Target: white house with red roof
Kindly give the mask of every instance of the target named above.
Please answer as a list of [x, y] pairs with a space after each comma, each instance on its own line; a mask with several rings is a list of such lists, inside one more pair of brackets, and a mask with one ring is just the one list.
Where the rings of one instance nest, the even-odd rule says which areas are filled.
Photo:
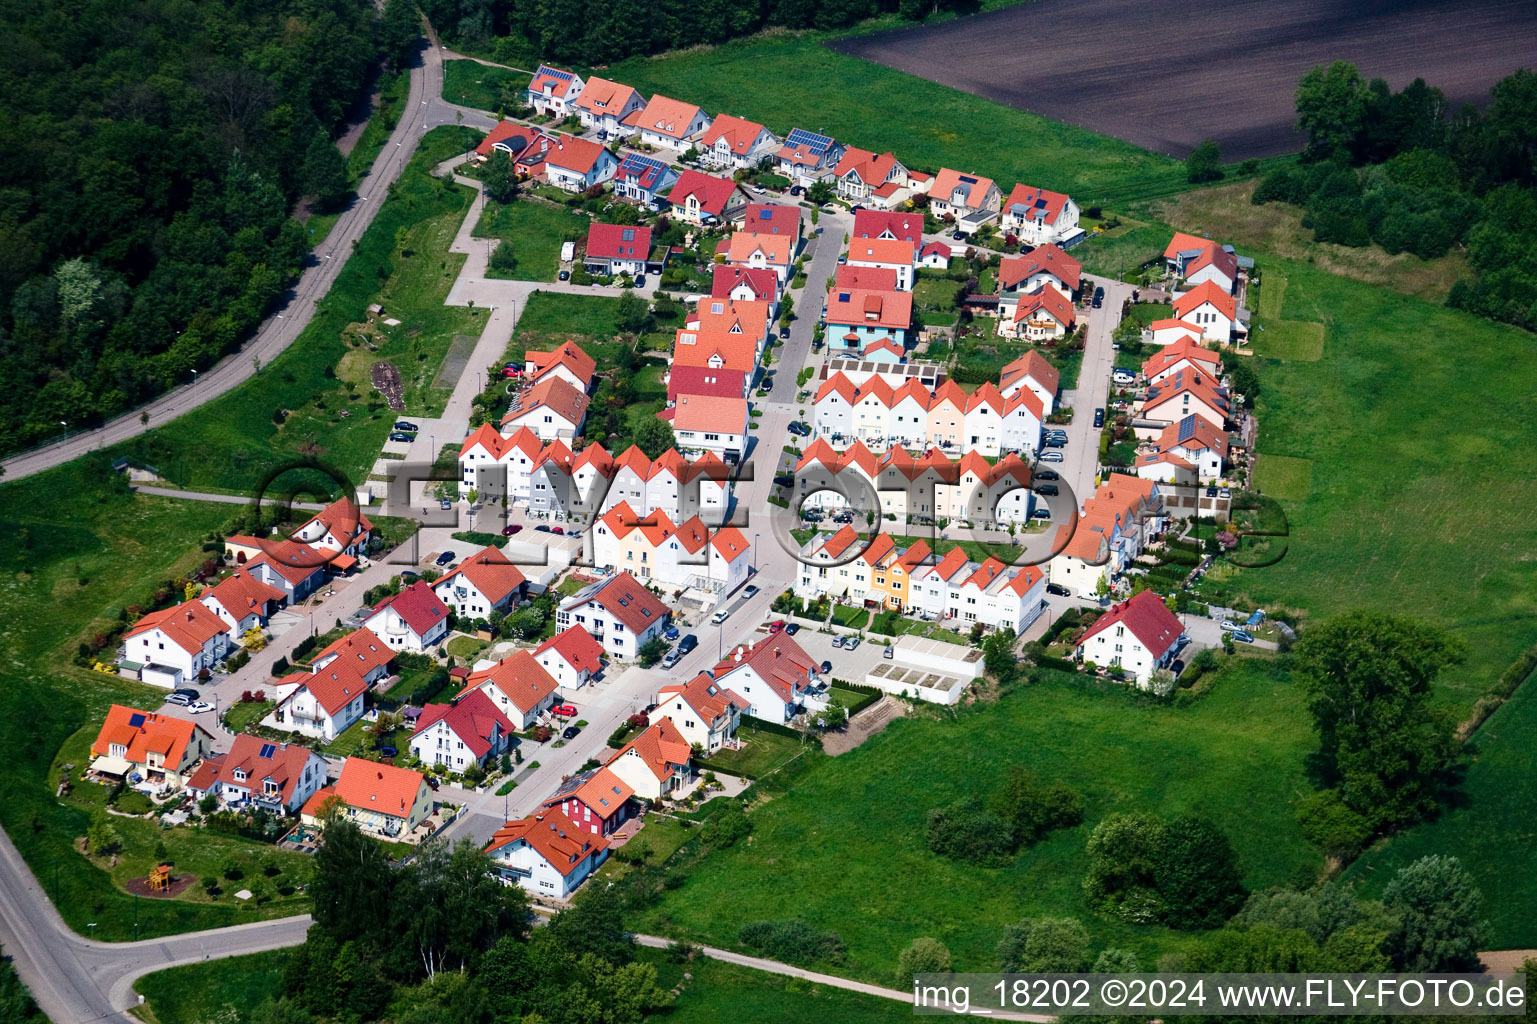
[[739, 184], [732, 180], [685, 169], [667, 196], [674, 216], [690, 224], [699, 225], [723, 224], [741, 218], [749, 201], [749, 197]]
[[769, 303], [770, 319], [776, 319], [778, 315], [778, 304], [782, 283], [777, 273], [771, 268], [756, 268], [723, 264], [712, 267], [712, 284], [710, 297], [735, 301], [757, 301]]
[[208, 794], [215, 796], [221, 810], [261, 809], [280, 816], [297, 814], [304, 805], [327, 781], [328, 766], [325, 758], [311, 748], [297, 743], [275, 742], [248, 734], [236, 734], [228, 752], [206, 758], [188, 781], [186, 788], [196, 799]]
[[994, 557], [980, 563], [969, 560], [962, 548], [954, 548], [935, 563], [914, 569], [911, 574], [910, 590], [913, 606], [924, 613], [953, 621], [964, 631], [979, 622], [991, 629], [1009, 629], [1021, 634], [1042, 612], [1045, 594], [1046, 575], [1036, 566], [1010, 566]]
[[494, 833], [485, 850], [492, 863], [494, 873], [504, 884], [520, 886], [532, 894], [557, 899], [568, 898], [606, 858], [609, 845], [608, 840], [583, 829], [558, 811], [545, 810], [528, 817], [509, 821]]
[[749, 404], [746, 398], [680, 394], [673, 405], [658, 413], [658, 418], [672, 425], [679, 449], [685, 453], [709, 452], [728, 461], [737, 461], [747, 450], [749, 423]]
[[587, 394], [564, 379], [556, 376], [547, 376], [521, 391], [514, 397], [508, 411], [501, 420], [502, 429], [511, 432], [526, 426], [540, 441], [548, 442], [560, 439], [568, 442], [581, 433], [590, 401]]
[[1168, 270], [1191, 287], [1210, 281], [1227, 294], [1232, 294], [1237, 286], [1241, 267], [1252, 266], [1252, 260], [1238, 256], [1232, 245], [1223, 245], [1202, 237], [1177, 231], [1163, 254]]
[[546, 65], [540, 65], [524, 93], [526, 102], [538, 112], [562, 119], [573, 112], [573, 105], [580, 96], [585, 86], [585, 80], [578, 74]]
[[1199, 329], [1203, 338], [1224, 343], [1230, 342], [1239, 323], [1236, 303], [1233, 297], [1218, 285], [1208, 280], [1183, 293], [1176, 295], [1173, 302], [1174, 319], [1194, 325]]
[[684, 152], [710, 127], [711, 119], [697, 106], [656, 94], [639, 110], [633, 112], [623, 119], [621, 133], [638, 135], [641, 143], [673, 152]]
[[1141, 369], [1142, 376], [1151, 384], [1158, 384], [1181, 370], [1203, 371], [1215, 378], [1221, 378], [1222, 364], [1218, 354], [1203, 347], [1195, 336], [1184, 336], [1156, 352], [1145, 361]]
[[497, 547], [490, 545], [464, 559], [451, 571], [431, 584], [432, 591], [459, 616], [471, 619], [484, 619], [497, 612], [506, 613], [526, 591], [527, 581], [521, 570]]
[[1005, 400], [1001, 420], [1001, 450], [1024, 454], [1027, 458], [1039, 449], [1042, 430], [1047, 416], [1047, 410], [1036, 393], [1029, 388], [1022, 388]]
[[918, 266], [922, 268], [942, 270], [948, 269], [950, 261], [954, 255], [954, 251], [949, 243], [941, 241], [933, 241], [923, 245], [918, 254]]
[[622, 748], [607, 762], [606, 768], [628, 785], [637, 798], [654, 801], [674, 795], [687, 788], [693, 777], [690, 744], [668, 718], [660, 717]]
[[807, 187], [832, 175], [844, 152], [844, 147], [831, 137], [797, 128], [791, 130], [775, 157], [775, 172], [791, 179], [793, 184]]
[[146, 613], [129, 628], [123, 639], [124, 656], [119, 662], [125, 666], [138, 665], [137, 676], [143, 682], [172, 689], [199, 677], [222, 661], [234, 646], [230, 626], [214, 611], [196, 599], [160, 611]]
[[658, 690], [656, 707], [651, 713], [652, 722], [662, 719], [669, 721], [688, 744], [708, 754], [724, 746], [734, 745], [741, 716], [747, 711], [750, 703], [742, 696], [718, 684], [709, 673], [702, 672], [686, 683], [665, 685]]
[[1020, 296], [1011, 317], [1000, 315], [998, 322], [999, 336], [1036, 341], [1060, 339], [1076, 327], [1076, 310], [1071, 300], [1049, 285], [1034, 294]]
[[585, 392], [590, 389], [597, 368], [596, 360], [573, 342], [567, 341], [551, 350], [529, 350], [524, 355], [524, 376], [538, 383], [551, 376], [563, 379], [573, 387]]
[[[327, 580], [327, 569], [334, 559], [341, 557], [292, 540], [273, 540], [259, 541], [252, 538], [252, 543], [257, 544], [261, 553], [239, 562], [251, 575], [287, 594], [289, 604], [302, 600], [321, 586]], [[244, 538], [230, 537], [225, 543], [238, 542]], [[237, 551], [237, 562], [242, 553]]]
[[746, 714], [778, 724], [786, 723], [802, 710], [808, 697], [818, 691], [822, 682], [818, 663], [792, 638], [780, 630], [750, 646], [738, 645], [714, 668], [712, 675], [718, 685], [746, 699], [749, 703]]
[[302, 669], [279, 678], [276, 690], [277, 705], [262, 721], [261, 725], [287, 732], [294, 732], [331, 741], [362, 717], [365, 710], [365, 698], [369, 685], [351, 661], [337, 658], [322, 668]]
[[318, 789], [301, 810], [301, 820], [308, 824], [317, 824], [331, 807], [335, 806], [343, 817], [354, 822], [361, 830], [380, 838], [396, 840], [413, 831], [423, 823], [433, 811], [432, 791], [421, 772], [359, 758], [347, 757], [335, 784]]
[[1167, 666], [1174, 660], [1177, 642], [1183, 633], [1183, 626], [1154, 591], [1144, 590], [1124, 602], [1112, 605], [1109, 611], [1098, 618], [1079, 641], [1075, 650], [1077, 660], [1105, 668], [1118, 666], [1142, 688], [1147, 688], [1154, 672]]
[[[293, 532], [293, 539], [322, 551], [344, 554], [355, 558], [363, 555], [372, 536], [373, 524], [354, 501], [348, 498], [341, 498], [327, 506]], [[351, 568], [349, 564], [337, 565], [333, 562], [336, 568]]]
[[1163, 378], [1159, 383], [1148, 387], [1138, 406], [1138, 419], [1162, 426], [1178, 422], [1191, 415], [1199, 416], [1219, 431], [1224, 429], [1231, 410], [1231, 403], [1226, 389], [1209, 373], [1203, 370], [1181, 369]]
[[234, 642], [252, 628], [265, 627], [270, 615], [286, 603], [288, 594], [256, 578], [241, 566], [201, 593], [198, 600], [216, 614], [228, 627]]
[[1070, 299], [1077, 295], [1082, 281], [1082, 264], [1054, 244], [1044, 244], [1028, 253], [1004, 257], [1000, 262], [997, 273], [1000, 302], [1000, 316], [1005, 315], [1004, 306], [1013, 307], [1021, 295], [1035, 293], [1046, 287], [1052, 287]]
[[179, 787], [187, 774], [203, 759], [212, 755], [214, 739], [210, 733], [194, 722], [114, 704], [109, 707], [102, 727], [90, 750], [94, 757], [90, 771], [138, 785]]
[[597, 836], [609, 837], [634, 814], [635, 807], [630, 800], [635, 791], [620, 776], [605, 767], [600, 766], [570, 777], [542, 804], [547, 809], [556, 809], [579, 827]]
[[659, 160], [636, 153], [627, 152], [616, 169], [612, 180], [614, 195], [654, 209], [665, 207], [667, 203], [666, 197], [679, 177], [679, 170]]
[[931, 212], [937, 217], [952, 217], [958, 229], [969, 234], [999, 215], [1001, 202], [1001, 191], [992, 179], [943, 167], [936, 175], [928, 191]]
[[702, 164], [716, 169], [731, 170], [750, 170], [764, 160], [772, 157], [780, 149], [781, 141], [761, 124], [727, 114], [719, 114], [702, 133], [697, 144]]
[[448, 631], [449, 610], [427, 582], [420, 580], [377, 603], [363, 624], [395, 649], [420, 652], [426, 650], [444, 638]]
[[1165, 428], [1153, 442], [1156, 452], [1169, 454], [1185, 460], [1193, 467], [1197, 482], [1209, 483], [1222, 477], [1230, 446], [1229, 435], [1202, 416], [1191, 414]]
[[536, 139], [543, 137], [543, 133], [536, 129], [512, 121], [502, 120], [490, 130], [476, 147], [474, 161], [481, 164], [495, 152], [505, 153], [514, 163]]
[[389, 666], [397, 653], [384, 640], [367, 628], [360, 628], [333, 642], [310, 660], [311, 669], [321, 669], [336, 663], [344, 663], [361, 676], [365, 684], [371, 686], [389, 675]]
[[748, 376], [741, 371], [700, 367], [676, 366], [669, 370], [667, 378], [667, 401], [671, 404], [676, 404], [680, 398], [691, 395], [726, 398], [746, 398], [748, 387]]
[[919, 247], [923, 244], [922, 238], [924, 221], [921, 213], [911, 212], [897, 212], [867, 209], [855, 211], [854, 227], [851, 233], [851, 239], [874, 239], [907, 241]]
[[1023, 243], [1036, 246], [1050, 243], [1058, 245], [1074, 240], [1083, 233], [1079, 228], [1080, 208], [1068, 195], [1017, 183], [1001, 205], [1000, 230], [1017, 235]]
[[581, 192], [610, 180], [619, 166], [618, 158], [598, 143], [571, 135], [555, 134], [555, 145], [545, 155], [545, 176], [549, 183], [568, 192]]
[[889, 152], [878, 155], [870, 151], [851, 146], [846, 148], [834, 170], [838, 197], [849, 201], [859, 202], [871, 199], [878, 188], [889, 184], [904, 186], [910, 181], [908, 169]]
[[594, 76], [586, 80], [575, 99], [569, 103], [584, 127], [611, 133], [617, 133], [624, 119], [644, 107], [645, 103], [640, 93], [630, 86]]
[[530, 728], [556, 702], [558, 681], [528, 650], [517, 650], [487, 667], [471, 673], [464, 692], [474, 690], [484, 693], [518, 730]]
[[1003, 367], [1000, 376], [1000, 392], [1005, 398], [1009, 398], [1022, 389], [1028, 388], [1035, 394], [1048, 414], [1053, 410], [1060, 383], [1060, 371], [1043, 355], [1037, 351], [1031, 350]]
[[562, 631], [540, 644], [532, 653], [535, 659], [563, 689], [577, 690], [589, 682], [603, 669], [603, 648], [583, 625], [576, 625]]
[[648, 227], [604, 224], [595, 222], [590, 225], [583, 262], [589, 273], [616, 276], [622, 274], [640, 275], [646, 273], [650, 265], [648, 261], [652, 246], [652, 229]]
[[473, 764], [484, 769], [509, 748], [515, 728], [512, 722], [482, 690], [467, 690], [448, 704], [426, 704], [408, 743], [412, 755], [425, 765], [441, 766], [460, 774]]
[[1187, 340], [1195, 341], [1199, 346], [1202, 336], [1202, 328], [1198, 325], [1171, 317], [1153, 321], [1142, 331], [1142, 340], [1146, 343], [1150, 343], [1161, 346], [1166, 346]]
[[911, 291], [915, 278], [917, 259], [917, 246], [912, 242], [901, 239], [867, 238], [852, 238], [848, 246], [847, 265], [854, 267], [885, 268], [895, 271], [897, 289]]

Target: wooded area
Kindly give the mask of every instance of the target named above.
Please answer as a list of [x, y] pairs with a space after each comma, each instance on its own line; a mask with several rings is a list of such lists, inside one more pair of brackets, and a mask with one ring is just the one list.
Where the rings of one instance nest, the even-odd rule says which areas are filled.
[[4, 0], [5, 44], [0, 73], [0, 274], [0, 452], [11, 452], [133, 407], [216, 361], [248, 335], [300, 266], [310, 244], [307, 231], [289, 215], [302, 199], [323, 209], [343, 202], [348, 192], [345, 164], [333, 141], [379, 53], [379, 24], [372, 6], [347, 0], [144, 0], [129, 5], [101, 0]]

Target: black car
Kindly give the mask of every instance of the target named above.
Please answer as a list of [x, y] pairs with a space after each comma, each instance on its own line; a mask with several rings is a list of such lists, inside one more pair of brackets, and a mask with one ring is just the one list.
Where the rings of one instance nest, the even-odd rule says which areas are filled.
[[1048, 437], [1043, 440], [1042, 445], [1043, 448], [1061, 448], [1066, 446], [1066, 438]]
[[456, 556], [454, 552], [450, 550], [441, 553], [435, 561], [435, 564], [439, 566], [445, 566], [453, 562]]
[[551, 532], [551, 528], [547, 525], [541, 524], [534, 527], [535, 531], [540, 532], [544, 532], [548, 533]]
[[413, 433], [419, 431], [419, 426], [408, 421], [397, 421], [392, 428], [396, 431], [409, 432]]
[[561, 270], [558, 275], [558, 280], [563, 281], [568, 281], [570, 278], [570, 272], [566, 270]]
[[1043, 469], [1035, 472], [1034, 477], [1038, 480], [1059, 480], [1060, 476], [1056, 471]]
[[1044, 496], [1056, 496], [1060, 493], [1058, 486], [1054, 484], [1041, 484], [1034, 487], [1035, 492]]
[[394, 442], [400, 442], [409, 443], [415, 440], [415, 436], [413, 434], [397, 431], [390, 433], [388, 440]]
[[782, 339], [788, 339], [790, 336], [790, 328], [787, 326], [779, 328], [779, 337]]
[[646, 279], [644, 275], [635, 277], [634, 282], [634, 286], [636, 289], [640, 289], [644, 287], [646, 283]]
[[694, 649], [698, 646], [698, 642], [697, 637], [693, 634], [685, 634], [679, 641], [677, 649], [680, 654], [686, 654]]
[[441, 782], [435, 777], [430, 775], [425, 775], [424, 780], [426, 783], [432, 790], [437, 791]]
[[563, 739], [568, 740], [572, 739], [580, 733], [580, 728], [574, 725], [564, 728], [562, 735]]
[[1092, 306], [1095, 308], [1101, 308], [1104, 297], [1104, 290], [1101, 286], [1095, 289], [1092, 298]]
[[1046, 590], [1048, 594], [1056, 596], [1071, 596], [1071, 591], [1066, 587], [1056, 583], [1047, 583]]
[[805, 191], [805, 187], [797, 185], [790, 187], [789, 194], [793, 196], [801, 196]]
[[800, 628], [799, 624], [795, 623], [788, 623], [783, 631], [789, 636], [794, 636], [799, 632]]
[[192, 700], [197, 700], [200, 696], [200, 692], [194, 688], [187, 687], [174, 689], [172, 693], [184, 696]]
[[1103, 426], [1105, 417], [1103, 408], [1096, 408], [1094, 415], [1093, 424], [1094, 428], [1099, 428]]
[[961, 231], [955, 231], [951, 236], [953, 240], [960, 241], [965, 241], [967, 236]]

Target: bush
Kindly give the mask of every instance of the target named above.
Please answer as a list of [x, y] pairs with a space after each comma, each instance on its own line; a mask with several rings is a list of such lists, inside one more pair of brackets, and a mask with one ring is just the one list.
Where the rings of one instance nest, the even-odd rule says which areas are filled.
[[1077, 792], [1060, 783], [1043, 784], [1029, 769], [1018, 767], [1012, 769], [1004, 787], [992, 800], [992, 811], [1012, 826], [1016, 843], [1023, 845], [1034, 843], [1050, 831], [1080, 824], [1083, 816], [1083, 800]]
[[792, 919], [779, 921], [757, 921], [746, 924], [739, 930], [738, 939], [742, 944], [769, 959], [792, 963], [837, 962], [843, 958], [844, 946], [835, 932], [819, 932], [803, 921]]
[[959, 862], [981, 865], [997, 864], [1013, 852], [1015, 845], [1014, 830], [1010, 824], [975, 801], [966, 801], [948, 808], [934, 808], [929, 811], [926, 828], [926, 842], [932, 852]]
[[712, 816], [700, 830], [701, 839], [707, 844], [713, 847], [726, 848], [734, 845], [740, 840], [747, 837], [752, 831], [752, 822], [739, 806], [733, 805]]
[[905, 986], [912, 983], [917, 974], [949, 973], [951, 969], [951, 957], [948, 948], [942, 943], [930, 937], [919, 937], [901, 951], [899, 956], [896, 980], [899, 985]]

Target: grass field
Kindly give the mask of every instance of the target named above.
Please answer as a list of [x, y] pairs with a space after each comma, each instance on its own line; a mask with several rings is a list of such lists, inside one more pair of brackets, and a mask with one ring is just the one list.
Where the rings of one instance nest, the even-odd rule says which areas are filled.
[[[442, 302], [464, 258], [445, 254], [469, 200], [469, 190], [431, 178], [426, 171], [447, 156], [462, 151], [476, 134], [465, 128], [445, 127], [429, 133], [302, 335], [278, 358], [232, 392], [111, 451], [149, 463], [177, 485], [248, 492], [268, 468], [299, 455], [312, 455], [335, 465], [355, 481], [363, 479], [395, 417], [367, 380], [368, 368], [375, 359], [390, 359], [402, 373], [408, 415], [429, 415], [441, 410], [449, 392], [430, 385], [455, 334], [481, 334], [483, 311], [444, 308]], [[368, 332], [378, 351], [345, 339], [349, 326], [364, 321], [368, 304], [376, 300], [402, 325]]]
[[1321, 323], [1305, 321], [1279, 320], [1266, 320], [1256, 324], [1256, 330], [1251, 334], [1253, 351], [1259, 356], [1291, 361], [1316, 361], [1323, 355], [1325, 340], [1325, 326]]
[[511, 272], [501, 274], [489, 268], [488, 276], [531, 281], [554, 281], [558, 273], [561, 244], [565, 241], [585, 242], [591, 218], [567, 208], [525, 198], [503, 205], [489, 200], [474, 231], [476, 237], [502, 239], [501, 246], [511, 246], [518, 263]]
[[[1186, 940], [1165, 930], [1129, 926], [1091, 916], [1082, 896], [1083, 846], [1092, 825], [1112, 811], [1191, 812], [1210, 816], [1233, 839], [1247, 884], [1258, 887], [1315, 875], [1322, 862], [1299, 836], [1289, 804], [1307, 789], [1302, 760], [1315, 746], [1306, 713], [1295, 690], [1265, 663], [1243, 663], [1226, 670], [1209, 695], [1188, 708], [1160, 707], [1108, 686], [1103, 692], [1059, 677], [1021, 689], [997, 702], [896, 721], [852, 752], [821, 764], [799, 779], [789, 792], [755, 809], [751, 842], [709, 854], [634, 927], [648, 932], [665, 926], [704, 941], [732, 945], [746, 905], [754, 918], [801, 917], [819, 928], [837, 930], [848, 948], [849, 961], [836, 972], [888, 982], [899, 950], [915, 937], [929, 934], [949, 944], [958, 970], [994, 970], [993, 949], [1005, 925], [1045, 913], [1081, 917], [1097, 942], [1134, 948], [1146, 964]], [[980, 869], [937, 858], [922, 843], [927, 809], [967, 796], [985, 796], [1015, 763], [1082, 791], [1088, 813], [1085, 825], [1056, 834], [1000, 869]], [[785, 885], [791, 877], [817, 880], [811, 885]]]
[[1264, 454], [1257, 457], [1255, 471], [1255, 484], [1260, 492], [1286, 502], [1299, 502], [1307, 497], [1310, 486], [1312, 464], [1310, 460], [1280, 455]]
[[274, 700], [237, 703], [223, 713], [222, 722], [228, 730], [235, 733], [243, 732], [251, 724], [259, 721], [269, 713], [277, 705]]
[[1371, 895], [1380, 895], [1384, 883], [1398, 868], [1431, 853], [1458, 856], [1480, 885], [1485, 896], [1484, 914], [1492, 926], [1486, 949], [1530, 948], [1537, 945], [1537, 900], [1533, 896], [1532, 879], [1537, 876], [1537, 844], [1534, 840], [1533, 806], [1537, 806], [1537, 757], [1531, 739], [1537, 732], [1537, 693], [1530, 681], [1487, 721], [1471, 742], [1472, 759], [1457, 802], [1438, 819], [1392, 839], [1361, 857], [1345, 876]]
[[744, 724], [738, 734], [743, 743], [742, 750], [719, 750], [700, 765], [702, 770], [723, 769], [755, 779], [776, 769], [798, 756], [818, 756], [819, 747], [803, 743], [800, 739], [760, 730]]
[[182, 966], [146, 975], [134, 984], [134, 990], [146, 998], [148, 1014], [144, 1018], [163, 1024], [201, 1024], [205, 1022], [247, 1019], [250, 1011], [266, 997], [276, 997], [280, 990], [283, 968], [290, 953], [286, 949]]
[[[90, 824], [90, 801], [105, 799], [97, 787], [77, 786], [75, 799], [55, 799], [53, 764], [70, 737], [77, 737], [66, 759], [82, 765], [86, 746], [111, 702], [156, 708], [165, 692], [130, 681], [78, 668], [70, 661], [78, 642], [117, 619], [118, 609], [144, 598], [162, 580], [190, 569], [204, 558], [197, 540], [226, 521], [231, 509], [216, 504], [137, 496], [113, 488], [117, 479], [100, 453], [0, 488], [0, 600], [0, 740], [11, 754], [0, 763], [0, 822], [39, 879], [59, 893], [58, 908], [70, 926], [83, 933], [91, 921], [95, 939], [131, 940], [135, 911], [133, 899], [117, 887], [108, 871], [87, 862], [72, 846]], [[281, 901], [241, 910], [228, 898], [209, 904], [198, 886], [181, 899], [139, 901], [140, 937], [227, 925], [254, 918], [295, 912], [294, 904]], [[164, 834], [152, 820], [112, 819], [125, 844], [122, 872], [141, 872], [162, 840], [177, 859], [200, 872], [207, 854], [190, 848], [194, 840], [209, 851], [272, 852], [272, 848], [228, 837], [179, 831]]]
[[611, 366], [621, 347], [618, 341], [618, 298], [538, 291], [531, 295], [521, 315], [505, 356], [508, 361], [522, 361], [527, 350], [547, 351], [569, 340], [579, 345], [596, 360], [600, 369]]

